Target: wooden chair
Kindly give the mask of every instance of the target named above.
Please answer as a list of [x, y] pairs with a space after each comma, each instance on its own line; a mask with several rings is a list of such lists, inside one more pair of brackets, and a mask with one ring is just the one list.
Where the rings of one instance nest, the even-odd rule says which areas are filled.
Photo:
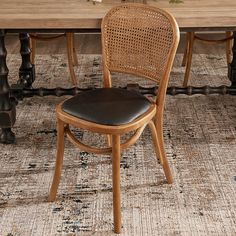
[[214, 40], [201, 37], [194, 32], [187, 32], [186, 35], [186, 45], [182, 62], [182, 66], [186, 66], [185, 71], [184, 80], [182, 85], [186, 87], [188, 85], [190, 72], [191, 67], [193, 50], [194, 42], [196, 40], [204, 41], [210, 43], [218, 43], [216, 44], [222, 43], [226, 43], [226, 55], [227, 63], [229, 64], [231, 61], [231, 55], [232, 41], [231, 39], [233, 38], [232, 33], [231, 31], [226, 31], [225, 34], [225, 38], [221, 39], [218, 39]]
[[[176, 51], [179, 39], [179, 30], [176, 22], [170, 14], [163, 10], [142, 4], [124, 4], [114, 7], [107, 13], [102, 22], [102, 44], [103, 62], [104, 84], [105, 88], [101, 88], [80, 93], [58, 105], [56, 109], [58, 138], [57, 143], [57, 156], [54, 176], [48, 200], [53, 201], [55, 200], [61, 174], [64, 152], [64, 134], [68, 139], [82, 150], [98, 154], [107, 153], [112, 153], [113, 208], [114, 220], [114, 231], [119, 234], [121, 230], [121, 210], [120, 187], [120, 157], [121, 151], [134, 144], [139, 137], [147, 125], [151, 130], [153, 140], [156, 154], [159, 159], [164, 171], [168, 184], [173, 182], [171, 171], [165, 154], [163, 134], [163, 118], [164, 104], [169, 77]], [[155, 81], [159, 86], [158, 93], [156, 99], [152, 100], [147, 99], [146, 97], [135, 91], [112, 87], [111, 80], [111, 72], [119, 72], [132, 74]], [[101, 134], [107, 135], [109, 141], [108, 147], [102, 148], [92, 147], [79, 141], [70, 130], [70, 126], [80, 128]], [[135, 131], [132, 137], [121, 144], [120, 136], [131, 131]]]
[[30, 34], [31, 54], [31, 63], [34, 64], [35, 64], [36, 44], [36, 42], [37, 40], [42, 41], [47, 41], [55, 39], [61, 37], [66, 37], [67, 49], [68, 64], [71, 80], [72, 84], [75, 86], [77, 86], [77, 79], [74, 70], [73, 66], [78, 66], [78, 60], [75, 48], [74, 35], [74, 33], [71, 33], [67, 32], [67, 33], [49, 36], [45, 36], [38, 34]]

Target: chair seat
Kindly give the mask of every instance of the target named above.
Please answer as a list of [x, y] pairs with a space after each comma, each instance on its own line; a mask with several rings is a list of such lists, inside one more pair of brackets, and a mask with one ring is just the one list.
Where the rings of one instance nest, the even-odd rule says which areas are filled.
[[102, 88], [100, 89], [92, 90], [80, 93], [77, 95], [65, 101], [62, 106], [62, 110], [67, 113], [73, 116], [92, 122], [105, 125], [109, 125], [113, 126], [126, 124], [131, 122], [143, 114], [150, 108], [151, 102], [144, 96], [134, 91], [129, 91], [124, 89], [116, 88]]

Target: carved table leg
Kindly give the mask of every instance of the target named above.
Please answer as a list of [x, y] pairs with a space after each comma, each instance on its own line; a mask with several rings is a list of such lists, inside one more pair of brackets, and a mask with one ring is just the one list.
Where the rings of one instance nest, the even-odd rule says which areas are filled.
[[231, 87], [236, 87], [236, 31], [233, 33], [234, 39], [232, 50], [232, 56], [233, 54], [232, 62], [229, 64], [228, 69], [228, 76], [231, 81], [232, 82]]
[[19, 84], [26, 88], [31, 88], [33, 83], [35, 79], [35, 68], [33, 64], [31, 63], [30, 56], [31, 51], [30, 47], [29, 36], [27, 33], [20, 33], [19, 36], [21, 47], [20, 51], [22, 59], [22, 63], [19, 70], [19, 79], [18, 84]]
[[15, 98], [10, 98], [10, 88], [8, 82], [8, 69], [6, 64], [6, 60], [7, 52], [5, 47], [5, 43], [4, 39], [5, 35], [5, 30], [1, 29], [0, 30], [0, 126], [1, 130], [0, 139], [0, 143], [15, 143], [15, 136], [13, 132], [12, 133], [11, 128], [14, 124], [16, 119], [16, 111], [15, 107], [16, 103], [14, 99]]

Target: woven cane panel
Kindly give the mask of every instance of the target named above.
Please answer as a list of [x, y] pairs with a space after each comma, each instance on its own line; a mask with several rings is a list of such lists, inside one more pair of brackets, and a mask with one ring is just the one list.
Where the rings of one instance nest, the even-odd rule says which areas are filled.
[[158, 81], [162, 78], [164, 70], [166, 69], [166, 64], [170, 50], [173, 45], [173, 31], [171, 22], [164, 12], [151, 8], [146, 7], [140, 8], [133, 5], [125, 5], [119, 8], [116, 8], [108, 14], [104, 21], [104, 44], [107, 49], [105, 52], [105, 57], [108, 68], [112, 71], [118, 71], [130, 73], [136, 73], [152, 79]]

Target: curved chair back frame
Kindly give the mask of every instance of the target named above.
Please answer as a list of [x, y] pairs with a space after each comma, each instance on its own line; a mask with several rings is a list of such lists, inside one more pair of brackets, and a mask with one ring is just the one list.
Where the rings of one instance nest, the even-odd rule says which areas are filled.
[[153, 80], [159, 84], [157, 99], [157, 101], [164, 101], [169, 77], [179, 40], [179, 29], [175, 20], [170, 14], [163, 10], [155, 7], [145, 5], [142, 9], [137, 10], [142, 4], [131, 3], [116, 7], [107, 13], [102, 22], [102, 39], [104, 75], [104, 83], [105, 87], [112, 87], [110, 72], [119, 72], [137, 75]]

